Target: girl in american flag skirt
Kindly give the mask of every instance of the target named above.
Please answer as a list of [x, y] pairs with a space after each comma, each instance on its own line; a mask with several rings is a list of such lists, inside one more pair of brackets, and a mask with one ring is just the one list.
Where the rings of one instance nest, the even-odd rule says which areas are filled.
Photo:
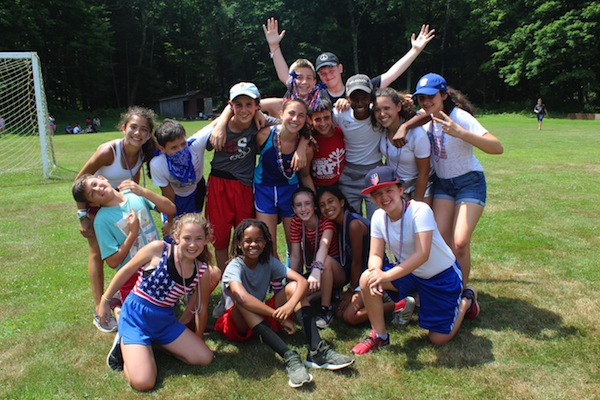
[[[108, 366], [115, 370], [123, 370], [131, 386], [139, 391], [150, 390], [155, 386], [157, 371], [152, 346], [159, 345], [186, 363], [194, 365], [209, 365], [213, 358], [213, 353], [207, 346], [201, 336], [206, 325], [208, 315], [207, 310], [209, 296], [214, 286], [211, 281], [220, 280], [220, 274], [216, 267], [209, 267], [212, 257], [207, 245], [211, 238], [210, 225], [199, 213], [183, 214], [175, 223], [173, 234], [176, 243], [172, 245], [162, 241], [153, 241], [143, 248], [124, 266], [115, 275], [102, 297], [101, 318], [110, 314], [109, 299], [130, 276], [138, 274], [137, 284], [124, 303], [119, 320], [119, 330], [107, 359]], [[190, 298], [185, 311], [178, 321], [173, 310], [177, 302], [183, 295]], [[196, 317], [196, 334], [184, 326], [190, 319], [192, 314]]]

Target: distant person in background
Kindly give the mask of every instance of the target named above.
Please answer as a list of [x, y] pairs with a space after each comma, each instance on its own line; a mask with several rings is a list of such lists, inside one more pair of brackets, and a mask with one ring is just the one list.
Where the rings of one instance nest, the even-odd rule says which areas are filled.
[[92, 120], [92, 124], [95, 131], [96, 132], [98, 132], [101, 126], [101, 123], [99, 118], [95, 116]]
[[76, 123], [74, 128], [73, 129], [73, 134], [77, 134], [82, 133], [82, 129], [80, 125], [77, 123]]
[[72, 128], [71, 124], [67, 124], [65, 127], [65, 133], [68, 134], [73, 134], [73, 126]]
[[52, 134], [55, 134], [56, 130], [55, 118], [54, 117], [50, 115], [49, 118], [49, 125]]
[[0, 138], [4, 137], [6, 135], [5, 132], [5, 128], [4, 130], [5, 125], [5, 121], [4, 121], [3, 117], [0, 116]]
[[537, 115], [538, 123], [538, 130], [542, 130], [542, 127], [543, 119], [545, 115], [549, 115], [545, 105], [542, 100], [542, 98], [538, 98], [537, 103], [534, 107], [533, 112]]

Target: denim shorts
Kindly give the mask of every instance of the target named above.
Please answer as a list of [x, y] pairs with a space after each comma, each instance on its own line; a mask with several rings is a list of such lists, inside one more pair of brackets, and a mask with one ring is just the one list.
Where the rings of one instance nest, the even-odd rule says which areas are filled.
[[473, 203], [485, 206], [486, 202], [486, 192], [487, 188], [484, 174], [480, 171], [472, 171], [463, 175], [449, 179], [442, 179], [438, 177], [435, 187], [434, 195], [434, 199], [439, 199], [454, 200], [456, 204], [464, 202]]

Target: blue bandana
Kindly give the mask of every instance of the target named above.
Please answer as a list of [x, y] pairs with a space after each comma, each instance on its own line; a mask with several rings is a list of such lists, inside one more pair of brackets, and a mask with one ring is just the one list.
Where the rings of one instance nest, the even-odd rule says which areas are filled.
[[185, 184], [194, 182], [196, 179], [196, 175], [189, 146], [187, 146], [183, 149], [170, 155], [165, 153], [168, 168], [171, 175], [181, 182]]

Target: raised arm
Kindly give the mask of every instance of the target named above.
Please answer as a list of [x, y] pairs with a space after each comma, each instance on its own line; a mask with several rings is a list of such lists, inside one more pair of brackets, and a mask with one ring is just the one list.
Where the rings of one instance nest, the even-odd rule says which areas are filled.
[[279, 34], [278, 22], [279, 21], [272, 17], [267, 20], [267, 23], [262, 25], [264, 34], [269, 46], [270, 52], [270, 56], [276, 69], [279, 80], [286, 85], [289, 78], [289, 68], [281, 50], [280, 43], [285, 34], [285, 30], [282, 30]]
[[383, 88], [387, 87], [397, 79], [401, 75], [405, 72], [412, 63], [426, 46], [435, 36], [435, 29], [429, 30], [429, 25], [422, 25], [419, 35], [416, 38], [414, 32], [411, 36], [411, 49], [387, 71], [381, 76], [381, 87]]

